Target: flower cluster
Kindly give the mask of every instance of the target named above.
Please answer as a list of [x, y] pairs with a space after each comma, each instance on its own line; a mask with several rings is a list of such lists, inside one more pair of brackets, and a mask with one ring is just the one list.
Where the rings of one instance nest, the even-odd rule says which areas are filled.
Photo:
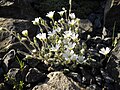
[[[57, 13], [62, 17], [57, 21], [54, 20], [54, 15], [55, 11], [50, 11], [52, 12], [47, 13], [46, 17], [50, 18], [53, 21], [49, 21], [52, 22], [52, 27], [51, 27], [47, 24], [45, 20], [40, 17], [34, 19], [36, 20], [32, 21], [34, 25], [38, 25], [40, 29], [40, 33], [37, 34], [33, 41], [31, 40], [29, 40], [34, 49], [31, 51], [31, 55], [32, 54], [36, 52], [37, 52], [35, 56], [39, 58], [49, 62], [50, 60], [62, 63], [67, 64], [67, 62], [73, 62], [73, 61], [77, 63], [83, 63], [84, 61], [84, 53], [81, 53], [82, 49], [82, 46], [80, 44], [79, 34], [80, 28], [79, 29], [80, 19], [76, 18], [74, 13], [70, 13], [69, 17], [63, 18], [64, 16], [67, 12], [67, 9], [66, 11], [64, 7], [63, 9], [64, 10]], [[28, 30], [27, 32], [26, 30], [22, 32], [23, 35], [29, 39], [27, 36], [28, 36]], [[44, 25], [44, 30], [45, 28], [47, 32], [45, 34], [43, 28]], [[43, 44], [41, 45], [39, 45], [38, 40]]]

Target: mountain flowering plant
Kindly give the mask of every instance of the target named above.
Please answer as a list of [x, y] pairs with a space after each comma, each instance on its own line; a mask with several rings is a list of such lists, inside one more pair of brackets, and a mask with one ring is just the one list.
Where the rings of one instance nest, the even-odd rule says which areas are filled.
[[[32, 21], [34, 25], [38, 25], [40, 30], [40, 32], [32, 39], [34, 40], [30, 40], [27, 35], [28, 35], [28, 31], [26, 31], [26, 30], [22, 32], [23, 36], [28, 39], [30, 43], [33, 48], [32, 51], [29, 47], [29, 51], [31, 52], [31, 55], [27, 55], [26, 58], [31, 57], [29, 56], [33, 57], [33, 56], [38, 58], [47, 62], [51, 62], [58, 63], [67, 64], [72, 62], [79, 63], [85, 63], [84, 58], [85, 60], [84, 53], [80, 52], [83, 51], [83, 47], [80, 43], [80, 37], [79, 39], [80, 33], [79, 35], [81, 29], [79, 27], [80, 23], [80, 19], [76, 18], [74, 13], [70, 13], [67, 18], [67, 15], [66, 17], [67, 9], [66, 11], [64, 7], [63, 10], [59, 12], [57, 12], [60, 16], [61, 18], [56, 21], [54, 19], [54, 15], [55, 11], [51, 11], [45, 16], [52, 20], [50, 22], [51, 25], [48, 25], [46, 21], [40, 17], [34, 19], [36, 20]], [[41, 44], [40, 46], [38, 42], [41, 42]], [[63, 18], [65, 14], [66, 18]]]

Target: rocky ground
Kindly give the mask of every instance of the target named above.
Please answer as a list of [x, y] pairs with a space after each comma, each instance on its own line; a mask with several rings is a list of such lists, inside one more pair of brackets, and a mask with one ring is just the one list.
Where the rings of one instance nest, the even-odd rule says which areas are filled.
[[[4, 31], [5, 32], [0, 32], [0, 90], [13, 90], [13, 86], [15, 90], [69, 90], [119, 90], [120, 88], [120, 43], [118, 42], [117, 46], [114, 51], [111, 52], [112, 55], [110, 59], [101, 63], [100, 62], [101, 58], [96, 55], [94, 57], [98, 60], [97, 62], [93, 62], [92, 61], [90, 65], [79, 65], [73, 69], [69, 67], [65, 66], [59, 66], [55, 67], [50, 66], [39, 60], [32, 58], [33, 59], [24, 60], [24, 56], [18, 53], [17, 50], [22, 51], [26, 51], [26, 47], [25, 49], [19, 42], [18, 43], [15, 37]], [[77, 17], [81, 18], [81, 26], [79, 26], [88, 32], [83, 34], [82, 40], [86, 40], [88, 34], [89, 34], [95, 39], [91, 39], [87, 41], [88, 47], [88, 49], [92, 49], [91, 53], [95, 53], [99, 51], [97, 50], [102, 47], [111, 47], [112, 43], [111, 39], [113, 30], [114, 22], [116, 22], [115, 33], [116, 37], [120, 30], [120, 26], [119, 22], [120, 18], [120, 5], [118, 4], [112, 7], [108, 13], [107, 13], [105, 21], [106, 30], [108, 34], [109, 35], [105, 36], [111, 38], [108, 40], [103, 40], [95, 36], [102, 36], [103, 24], [105, 1], [103, 0], [95, 0], [97, 1], [89, 0], [75, 0], [73, 3], [73, 7], [72, 12], [75, 12]], [[63, 2], [63, 0], [58, 0], [60, 2], [56, 2], [57, 0], [52, 0], [50, 3], [50, 0], [43, 1], [41, 0], [26, 0], [24, 3], [24, 0], [4, 0], [0, 0], [0, 23], [0, 27], [6, 28], [9, 30], [15, 31], [21, 33], [21, 31], [26, 30], [26, 29], [31, 33], [33, 33], [29, 36], [32, 37], [36, 34], [38, 29], [37, 27], [33, 25], [31, 21], [35, 19], [34, 18], [39, 16], [44, 17], [45, 14], [50, 11], [57, 10], [59, 11], [64, 5], [68, 8], [68, 2]], [[21, 60], [24, 64], [22, 68], [20, 64]], [[16, 56], [19, 56], [19, 61], [18, 59]], [[1, 3], [1, 1], [3, 1], [3, 3]], [[46, 8], [49, 7], [51, 8]]]

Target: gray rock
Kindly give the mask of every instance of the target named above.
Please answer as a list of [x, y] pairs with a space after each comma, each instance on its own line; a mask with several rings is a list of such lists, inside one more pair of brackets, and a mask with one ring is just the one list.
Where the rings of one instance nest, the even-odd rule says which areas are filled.
[[45, 80], [46, 76], [46, 75], [42, 73], [36, 68], [30, 68], [29, 71], [26, 76], [25, 79], [26, 82], [31, 83], [38, 82], [39, 81], [40, 82]]
[[29, 71], [30, 67], [27, 65], [25, 65], [21, 73], [23, 81], [24, 79], [25, 81], [25, 78], [27, 74]]
[[[116, 23], [116, 28], [115, 26], [116, 30], [119, 30], [120, 32], [120, 23], [119, 25], [120, 21], [120, 10], [119, 12], [120, 8], [120, 1], [118, 0], [107, 0], [109, 3], [110, 1], [114, 2], [115, 3], [116, 2], [118, 3], [113, 5], [113, 4], [112, 2], [112, 5], [111, 6], [113, 6], [108, 8], [108, 11], [106, 8], [105, 22], [105, 27], [110, 30], [112, 30], [114, 26], [115, 21]], [[108, 6], [107, 4], [106, 7]], [[109, 5], [110, 6], [110, 3]]]
[[72, 77], [72, 79], [80, 83], [82, 82], [81, 77], [78, 73], [72, 72], [71, 72], [66, 76]]
[[96, 18], [96, 14], [92, 13], [88, 16], [88, 18], [93, 24]]
[[86, 87], [86, 90], [101, 90], [101, 88], [94, 84], [92, 85], [90, 85]]
[[[1, 29], [0, 34], [0, 57], [2, 58], [9, 48], [9, 45], [14, 41], [13, 36], [12, 36], [6, 31], [2, 31]], [[1, 22], [0, 21], [0, 23], [1, 23]]]
[[45, 83], [43, 84], [36, 85], [32, 90], [85, 90], [85, 89], [81, 87], [75, 82], [70, 78], [66, 77], [63, 73], [64, 72], [52, 72], [46, 76], [50, 79]]
[[12, 68], [8, 71], [7, 75], [8, 79], [8, 82], [6, 83], [10, 84], [14, 84], [15, 82], [19, 82], [21, 80], [20, 69], [18, 68]]
[[9, 68], [20, 68], [20, 64], [15, 60], [16, 61], [11, 62], [9, 66]]
[[82, 83], [86, 85], [86, 84], [89, 85], [95, 83], [95, 81], [94, 77], [90, 75], [91, 74], [85, 71], [87, 70], [82, 70], [82, 75], [83, 75], [82, 79]]
[[119, 39], [118, 43], [115, 48], [113, 52], [112, 50], [113, 56], [114, 54], [117, 58], [117, 60], [115, 60], [116, 64], [119, 63], [120, 59], [120, 41]]
[[39, 60], [37, 59], [31, 58], [33, 59], [27, 59], [27, 64], [32, 67], [33, 67], [33, 68], [37, 66], [39, 62]]
[[118, 41], [118, 43], [114, 50], [113, 49], [112, 53], [114, 56], [114, 57], [110, 59], [107, 63], [106, 68], [107, 73], [108, 71], [108, 75], [112, 75], [111, 76], [114, 80], [114, 84], [115, 90], [119, 90], [117, 89], [120, 88], [120, 41]]
[[16, 53], [14, 49], [10, 50], [3, 58], [3, 64], [4, 62], [3, 67], [6, 73], [8, 71], [8, 67], [10, 62], [14, 61], [14, 60]]
[[3, 68], [0, 67], [0, 76], [3, 75], [4, 71], [3, 72]]
[[101, 20], [102, 19], [99, 18], [95, 19], [94, 24], [94, 28], [101, 28], [102, 27]]
[[37, 65], [36, 67], [39, 71], [47, 73], [45, 72], [48, 72], [48, 64], [47, 66], [44, 62], [40, 61]]
[[[6, 18], [0, 17], [0, 27], [6, 28], [6, 29], [18, 32], [20, 32], [20, 33], [24, 30], [28, 30], [30, 35], [31, 36], [35, 35], [35, 34], [37, 31], [37, 27], [33, 25], [31, 21], [29, 20], [24, 19], [20, 19]], [[2, 11], [1, 10], [1, 12], [2, 12]], [[30, 34], [31, 33], [33, 34]]]
[[84, 31], [86, 31], [91, 32], [92, 30], [93, 25], [92, 24], [88, 19], [80, 19], [80, 28]]

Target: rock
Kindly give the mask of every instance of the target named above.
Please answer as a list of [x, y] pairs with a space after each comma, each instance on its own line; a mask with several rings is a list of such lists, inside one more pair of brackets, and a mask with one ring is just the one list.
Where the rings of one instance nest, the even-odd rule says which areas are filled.
[[98, 85], [92, 84], [94, 85], [90, 85], [86, 87], [86, 90], [100, 90], [102, 89], [97, 86]]
[[14, 24], [15, 20], [16, 19], [8, 18], [1, 18], [0, 16], [0, 27], [7, 28], [9, 30], [14, 30], [15, 28]]
[[9, 64], [9, 68], [20, 68], [20, 63], [16, 60], [14, 61]]
[[[24, 30], [28, 30], [30, 36], [36, 35], [35, 34], [37, 31], [37, 27], [32, 24], [31, 20], [23, 19], [18, 19], [8, 18], [4, 18], [0, 17], [0, 27], [5, 28], [9, 30], [15, 31], [20, 33]], [[30, 34], [31, 33], [33, 34]]]
[[27, 65], [25, 65], [21, 73], [22, 77], [22, 78], [25, 82], [25, 78], [27, 74], [29, 71], [30, 67]]
[[64, 72], [52, 72], [47, 75], [47, 76], [49, 79], [46, 83], [37, 85], [31, 90], [85, 90], [85, 89], [81, 87], [75, 82], [70, 78], [66, 77], [63, 73]]
[[15, 82], [19, 82], [21, 79], [20, 69], [18, 68], [12, 68], [8, 71], [7, 75], [8, 79], [7, 83], [10, 84], [14, 84]]
[[[117, 33], [119, 31], [120, 33], [120, 23], [119, 25], [120, 21], [120, 3], [119, 5], [120, 1], [120, 0], [117, 0], [112, 0], [113, 1], [114, 1], [115, 4], [115, 1], [118, 1], [117, 2], [117, 4], [112, 5], [112, 6], [108, 11], [106, 14], [105, 23], [105, 27], [110, 30], [112, 30], [115, 23], [116, 21], [115, 29], [116, 27]], [[109, 0], [108, 1], [112, 1]], [[107, 5], [106, 4], [106, 6], [107, 6]]]
[[27, 59], [27, 64], [32, 67], [33, 67], [33, 68], [37, 66], [39, 62], [39, 60], [37, 59], [31, 58], [33, 59]]
[[92, 13], [88, 16], [88, 18], [93, 24], [96, 18], [96, 14]]
[[87, 70], [82, 70], [82, 75], [83, 75], [82, 79], [82, 83], [86, 85], [89, 85], [95, 83], [95, 80], [93, 76], [91, 75], [89, 75], [91, 74], [85, 71]]
[[14, 89], [5, 83], [0, 83], [0, 90], [11, 90]]
[[120, 58], [120, 39], [117, 43], [116, 47], [115, 48], [113, 52], [112, 50], [112, 54], [116, 56], [117, 58], [116, 59], [118, 60], [115, 60], [117, 65], [118, 62], [119, 64]]
[[0, 76], [3, 75], [4, 71], [3, 68], [0, 67]]
[[111, 76], [114, 80], [114, 84], [115, 90], [119, 90], [117, 89], [120, 88], [120, 43], [118, 40], [118, 43], [115, 49], [113, 50], [115, 51], [112, 51], [113, 56], [107, 63], [106, 67], [106, 71], [107, 71], [110, 76], [111, 74]]
[[14, 49], [10, 50], [3, 58], [3, 64], [4, 62], [3, 67], [5, 71], [6, 72], [7, 72], [9, 67], [10, 62], [14, 61], [14, 60], [16, 53]]
[[9, 45], [14, 41], [13, 35], [12, 37], [7, 31], [2, 31], [1, 29], [0, 34], [0, 57], [3, 57], [6, 52], [9, 48], [8, 49]]
[[80, 83], [82, 83], [81, 77], [78, 73], [72, 72], [71, 72], [68, 74], [66, 75], [70, 77], [75, 81], [76, 81]]
[[[21, 1], [17, 0], [12, 0], [8, 1], [8, 0], [7, 1], [1, 4], [0, 2], [0, 9], [1, 7], [0, 12], [3, 12], [1, 13], [0, 14], [0, 16], [8, 17], [17, 18], [23, 18], [26, 19], [24, 18], [30, 19], [37, 16], [38, 15], [36, 11], [34, 10], [33, 9], [31, 5], [31, 2], [32, 4], [33, 0], [19, 0]], [[6, 11], [8, 12], [5, 12]]]
[[87, 31], [91, 32], [92, 30], [92, 26], [93, 26], [91, 22], [87, 19], [80, 19], [80, 27], [83, 31]]
[[40, 61], [37, 65], [36, 68], [40, 71], [46, 73], [48, 73], [48, 64], [47, 66], [44, 62]]
[[102, 27], [101, 20], [102, 19], [99, 18], [95, 19], [94, 24], [94, 28], [101, 28]]
[[94, 29], [99, 28], [103, 27], [102, 26], [101, 21], [102, 21], [101, 17], [102, 19], [102, 15], [91, 13], [88, 17], [88, 19], [92, 22]]
[[36, 68], [30, 68], [28, 73], [27, 74], [25, 78], [25, 81], [29, 83], [40, 82], [44, 81], [46, 77], [46, 75], [42, 73]]
[[110, 83], [114, 83], [114, 79], [113, 79], [109, 76], [107, 72], [104, 72], [106, 71], [102, 69], [100, 70], [103, 77], [105, 81], [105, 82], [109, 84]]

